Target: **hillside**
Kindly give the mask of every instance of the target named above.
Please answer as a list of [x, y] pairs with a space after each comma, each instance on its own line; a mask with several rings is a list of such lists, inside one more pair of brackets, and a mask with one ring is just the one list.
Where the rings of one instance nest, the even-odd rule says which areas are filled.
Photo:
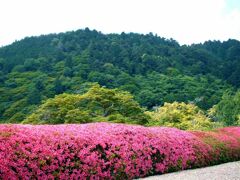
[[202, 44], [196, 44], [189, 46], [180, 46], [175, 40], [162, 38], [150, 33], [146, 35], [132, 33], [112, 34], [106, 34], [85, 28], [87, 29], [57, 34], [53, 34], [36, 37], [29, 37], [5, 47], [0, 48], [0, 122], [17, 122], [21, 121], [29, 114], [44, 100], [64, 92], [81, 94], [87, 90], [93, 82], [97, 82], [101, 85], [110, 88], [117, 88], [128, 91], [133, 94], [136, 100], [144, 107], [151, 109], [156, 106], [163, 105], [164, 102], [172, 102], [176, 101], [185, 102], [193, 102], [203, 109], [206, 110], [219, 102], [224, 92], [228, 90], [235, 91], [240, 87], [240, 42], [236, 40], [229, 40], [224, 42], [216, 41], [209, 41]]

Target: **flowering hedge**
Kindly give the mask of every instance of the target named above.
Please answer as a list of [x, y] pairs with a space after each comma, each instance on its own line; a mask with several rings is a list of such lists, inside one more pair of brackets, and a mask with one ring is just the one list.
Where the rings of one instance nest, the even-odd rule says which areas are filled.
[[0, 125], [0, 179], [80, 179], [130, 179], [169, 172], [183, 169], [199, 167], [215, 164], [228, 161], [240, 160], [240, 127], [225, 128], [209, 132], [192, 132], [182, 131], [174, 128], [156, 127], [147, 127], [118, 124], [102, 123], [91, 123], [93, 124], [69, 125], [40, 125], [36, 126], [28, 125]]

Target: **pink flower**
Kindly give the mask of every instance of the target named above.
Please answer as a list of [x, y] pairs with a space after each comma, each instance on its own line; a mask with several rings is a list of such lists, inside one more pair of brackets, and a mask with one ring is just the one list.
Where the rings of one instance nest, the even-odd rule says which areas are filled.
[[93, 124], [71, 125], [40, 125], [36, 126], [28, 125], [0, 125], [0, 179], [20, 179], [18, 178], [29, 179], [33, 178], [42, 179], [52, 179], [56, 178], [63, 179], [84, 179], [88, 178], [97, 179], [114, 179], [118, 178], [125, 179], [130, 179], [182, 169], [210, 165], [214, 163], [222, 162], [223, 158], [227, 160], [240, 160], [240, 127], [223, 128], [216, 131], [208, 132], [192, 132], [182, 131], [175, 128], [155, 127], [148, 128], [146, 127], [120, 124], [102, 123], [91, 123]]

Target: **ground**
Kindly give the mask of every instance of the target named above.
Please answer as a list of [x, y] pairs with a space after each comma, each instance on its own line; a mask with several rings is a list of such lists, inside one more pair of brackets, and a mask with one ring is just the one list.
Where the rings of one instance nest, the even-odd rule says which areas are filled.
[[240, 161], [236, 162], [232, 162], [214, 166], [209, 167], [201, 168], [190, 170], [186, 170], [173, 173], [166, 174], [157, 176], [153, 176], [145, 178], [142, 178], [142, 180], [240, 180]]

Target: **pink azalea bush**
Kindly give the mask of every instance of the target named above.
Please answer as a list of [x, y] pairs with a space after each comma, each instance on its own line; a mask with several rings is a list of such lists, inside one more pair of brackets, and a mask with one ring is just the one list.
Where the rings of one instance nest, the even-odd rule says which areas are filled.
[[240, 127], [226, 127], [228, 128], [223, 128], [215, 130], [216, 131], [202, 132], [191, 132], [199, 138], [204, 142], [212, 147], [212, 154], [211, 156], [213, 165], [218, 163], [231, 161], [238, 160], [240, 159]]
[[36, 126], [28, 125], [0, 125], [0, 179], [130, 179], [169, 172], [178, 170], [205, 166], [230, 160], [240, 160], [240, 128], [235, 127], [220, 129], [216, 131], [208, 132], [192, 132], [182, 131], [174, 128], [156, 127], [146, 127], [120, 124], [100, 123], [91, 123], [93, 124], [70, 125], [40, 125]]

